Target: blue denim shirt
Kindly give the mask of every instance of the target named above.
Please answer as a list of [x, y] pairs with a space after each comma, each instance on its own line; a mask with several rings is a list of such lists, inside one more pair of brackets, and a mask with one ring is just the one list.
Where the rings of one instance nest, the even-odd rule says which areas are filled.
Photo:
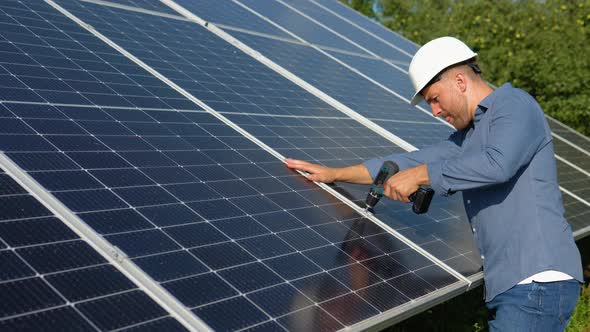
[[423, 164], [427, 165], [431, 185], [437, 194], [445, 196], [462, 190], [465, 209], [484, 263], [484, 281], [486, 285], [486, 301], [490, 301], [497, 295], [509, 289], [524, 279], [544, 270], [556, 270], [568, 274], [581, 282], [583, 278], [580, 254], [575, 244], [570, 226], [565, 219], [561, 193], [557, 184], [556, 165], [551, 133], [540, 106], [529, 94], [508, 84], [504, 84], [481, 101], [476, 110], [474, 122], [467, 128], [455, 132], [446, 140], [420, 150], [371, 160], [363, 163], [374, 178], [384, 160], [393, 160], [403, 169]]

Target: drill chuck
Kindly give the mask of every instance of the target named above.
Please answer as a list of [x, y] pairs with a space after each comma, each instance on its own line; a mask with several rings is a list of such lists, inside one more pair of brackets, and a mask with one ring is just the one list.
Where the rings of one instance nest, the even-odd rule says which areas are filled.
[[[398, 165], [391, 161], [385, 161], [375, 179], [373, 184], [370, 189], [366, 199], [366, 209], [371, 211], [383, 196], [384, 190], [384, 185], [390, 177], [399, 171]], [[424, 188], [420, 187], [417, 191], [409, 196], [409, 200], [413, 202], [412, 210], [417, 214], [427, 213], [428, 209], [434, 194], [434, 190], [430, 188]]]

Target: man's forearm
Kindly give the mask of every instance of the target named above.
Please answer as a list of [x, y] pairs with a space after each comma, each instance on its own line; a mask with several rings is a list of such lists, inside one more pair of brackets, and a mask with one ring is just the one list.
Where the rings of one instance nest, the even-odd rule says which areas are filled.
[[336, 172], [335, 181], [347, 182], [351, 183], [362, 184], [371, 184], [373, 180], [367, 168], [362, 164], [355, 165], [341, 168], [335, 168], [334, 171]]

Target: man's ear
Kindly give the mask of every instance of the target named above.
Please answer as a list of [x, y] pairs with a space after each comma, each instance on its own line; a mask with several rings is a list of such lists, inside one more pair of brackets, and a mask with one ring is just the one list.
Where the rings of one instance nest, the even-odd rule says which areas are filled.
[[455, 76], [455, 82], [457, 85], [457, 86], [461, 92], [465, 92], [467, 88], [468, 83], [467, 76], [461, 72], [457, 72]]

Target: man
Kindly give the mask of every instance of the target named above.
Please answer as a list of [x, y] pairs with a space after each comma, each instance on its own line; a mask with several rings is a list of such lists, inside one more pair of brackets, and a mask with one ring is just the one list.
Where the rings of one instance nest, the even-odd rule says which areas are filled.
[[423, 100], [429, 104], [433, 115], [442, 117], [457, 129], [448, 139], [422, 150], [370, 160], [362, 164], [341, 168], [332, 168], [287, 158], [287, 166], [310, 172], [309, 179], [321, 182], [339, 181], [370, 184], [384, 160], [392, 160], [400, 166], [401, 171], [391, 177], [384, 187], [384, 194], [391, 199], [409, 202], [407, 197], [423, 185], [431, 186], [439, 195], [446, 196], [462, 190], [466, 212], [484, 263], [484, 279], [486, 287], [486, 304], [495, 318], [489, 321], [490, 331], [560, 331], [565, 328], [575, 306], [583, 279], [580, 255], [573, 239], [571, 228], [564, 217], [564, 211], [557, 179], [552, 137], [541, 108], [532, 97], [523, 91], [506, 84], [494, 91], [484, 81], [476, 61], [477, 54], [462, 42], [452, 37], [442, 37], [425, 44], [413, 57], [409, 70], [409, 75], [415, 89], [412, 106]]

